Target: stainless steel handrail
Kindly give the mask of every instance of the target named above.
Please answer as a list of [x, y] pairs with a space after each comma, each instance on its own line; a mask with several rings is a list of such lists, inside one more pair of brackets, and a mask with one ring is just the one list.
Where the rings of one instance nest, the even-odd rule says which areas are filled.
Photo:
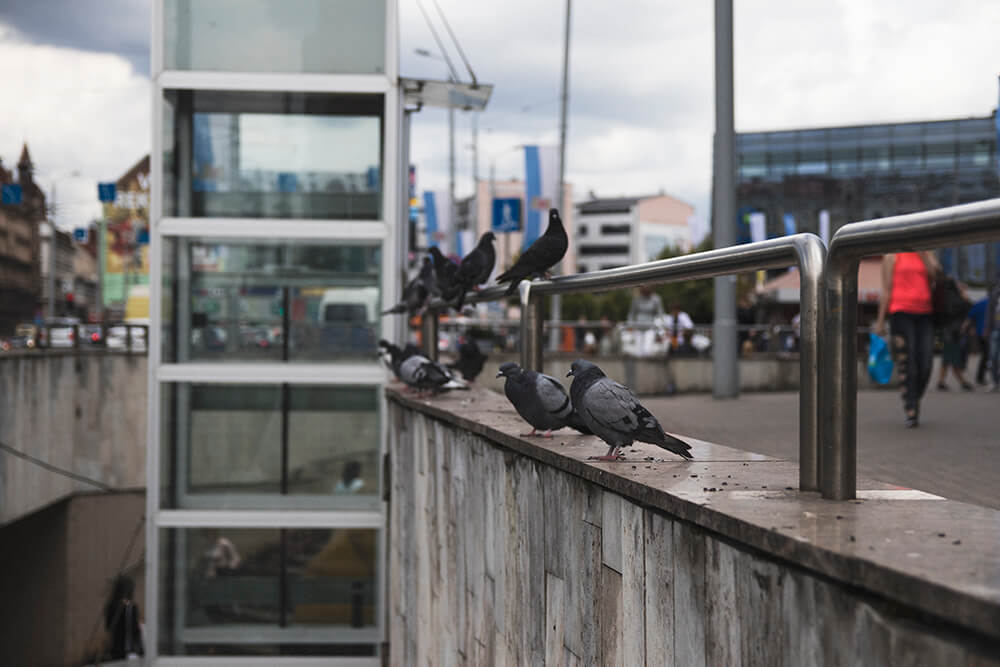
[[[820, 284], [825, 257], [824, 243], [814, 234], [797, 234], [760, 242], [727, 247], [634, 265], [531, 282], [524, 281], [518, 286], [522, 308], [521, 329], [521, 365], [538, 371], [543, 369], [543, 341], [542, 300], [535, 297], [588, 291], [597, 292], [693, 279], [700, 279], [796, 265], [800, 273], [800, 417], [799, 421], [800, 485], [801, 490], [817, 490], [819, 486], [818, 456], [820, 439], [819, 398], [819, 324], [821, 320], [821, 299]], [[436, 358], [438, 333], [437, 316], [424, 317], [423, 341], [425, 353]], [[504, 297], [506, 288], [498, 285], [469, 295], [467, 303], [498, 300]]]
[[821, 398], [822, 413], [821, 434], [821, 489], [823, 497], [840, 500], [854, 498], [856, 494], [857, 444], [857, 359], [853, 337], [856, 326], [858, 289], [857, 282], [859, 259], [866, 255], [890, 252], [927, 250], [939, 247], [1000, 240], [1000, 198], [980, 202], [844, 225], [836, 232], [829, 247], [823, 279], [824, 303], [822, 350], [822, 375], [825, 379], [824, 394]]

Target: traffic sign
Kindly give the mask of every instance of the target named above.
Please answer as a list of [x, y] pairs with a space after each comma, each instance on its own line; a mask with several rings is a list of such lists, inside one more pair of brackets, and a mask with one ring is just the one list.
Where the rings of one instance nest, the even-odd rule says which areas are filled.
[[99, 201], [111, 203], [115, 201], [116, 197], [116, 183], [112, 182], [106, 183], [98, 183], [98, 187]]
[[86, 243], [88, 239], [88, 228], [75, 228], [73, 231], [73, 237], [76, 242]]
[[496, 232], [513, 232], [521, 230], [522, 213], [522, 203], [520, 198], [494, 198], [492, 201], [492, 220], [491, 229]]

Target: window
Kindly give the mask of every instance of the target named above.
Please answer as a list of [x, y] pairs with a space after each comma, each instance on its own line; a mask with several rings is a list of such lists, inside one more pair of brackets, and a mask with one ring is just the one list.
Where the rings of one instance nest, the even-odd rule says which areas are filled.
[[250, 72], [341, 73], [373, 74], [385, 72], [385, 38], [386, 2], [381, 0], [164, 0], [164, 57], [166, 69]]
[[172, 509], [210, 508], [227, 509], [319, 508], [324, 509], [379, 509], [379, 421], [376, 387], [313, 386], [280, 384], [262, 385], [195, 383], [172, 383], [163, 386], [161, 477], [161, 507]]
[[627, 254], [629, 251], [629, 245], [594, 245], [590, 246], [578, 247], [578, 255], [583, 256], [605, 255], [614, 254]]
[[582, 224], [577, 227], [579, 237], [586, 237], [587, 233], [587, 226]]
[[380, 217], [381, 182], [382, 96], [287, 93], [239, 93], [204, 91], [167, 91], [164, 130], [164, 212], [167, 216], [374, 220]]
[[600, 233], [603, 235], [612, 235], [629, 234], [631, 227], [629, 223], [624, 223], [622, 224], [605, 224], [600, 226]]
[[160, 531], [159, 589], [163, 608], [173, 612], [160, 614], [160, 652], [167, 655], [373, 655], [377, 634], [378, 597], [377, 593], [378, 533], [372, 529], [290, 528], [238, 528], [220, 527], [165, 528]]
[[347, 243], [328, 244], [172, 238], [164, 242], [165, 270], [162, 359], [168, 362], [208, 361], [221, 363], [244, 361], [291, 362], [361, 360], [373, 362], [379, 324], [381, 251], [378, 246]]

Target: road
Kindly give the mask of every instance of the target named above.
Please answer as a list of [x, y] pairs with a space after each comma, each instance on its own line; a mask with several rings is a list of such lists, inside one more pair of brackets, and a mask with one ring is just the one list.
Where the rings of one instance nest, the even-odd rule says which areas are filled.
[[[858, 466], [860, 474], [869, 478], [931, 492], [952, 499], [1000, 509], [1000, 393], [991, 393], [979, 386], [972, 392], [957, 391], [954, 379], [950, 379], [951, 391], [936, 390], [937, 369], [922, 403], [920, 427], [915, 429], [904, 429], [900, 396], [896, 390], [870, 390], [859, 393], [858, 410]], [[681, 395], [673, 397], [642, 397], [642, 402], [660, 419], [666, 430], [758, 453], [798, 460], [798, 394], [794, 392], [748, 393], [732, 400], [715, 400], [708, 394]]]

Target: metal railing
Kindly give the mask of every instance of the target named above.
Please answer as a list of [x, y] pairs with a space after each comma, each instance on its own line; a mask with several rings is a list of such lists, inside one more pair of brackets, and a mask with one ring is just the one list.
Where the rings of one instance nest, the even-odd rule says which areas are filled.
[[822, 331], [822, 367], [825, 385], [819, 402], [822, 408], [821, 489], [823, 497], [840, 500], [854, 498], [856, 494], [857, 444], [857, 366], [852, 333], [856, 327], [858, 287], [857, 282], [859, 259], [866, 255], [894, 252], [927, 250], [940, 247], [1000, 240], [1000, 198], [975, 203], [849, 224], [839, 229], [831, 241], [824, 271], [824, 319]]
[[[538, 297], [581, 292], [597, 292], [694, 279], [702, 279], [767, 269], [797, 266], [800, 273], [800, 396], [799, 417], [800, 489], [816, 491], [819, 487], [817, 454], [819, 450], [819, 332], [821, 300], [820, 288], [825, 254], [824, 243], [814, 234], [797, 234], [760, 242], [728, 247], [635, 265], [520, 284], [519, 291], [522, 313], [521, 322], [521, 366], [537, 370], [543, 370], [543, 301]], [[423, 319], [422, 340], [425, 354], [432, 358], [437, 358], [438, 320], [433, 309]], [[505, 297], [506, 286], [496, 286], [469, 295], [468, 303], [498, 300]]]

